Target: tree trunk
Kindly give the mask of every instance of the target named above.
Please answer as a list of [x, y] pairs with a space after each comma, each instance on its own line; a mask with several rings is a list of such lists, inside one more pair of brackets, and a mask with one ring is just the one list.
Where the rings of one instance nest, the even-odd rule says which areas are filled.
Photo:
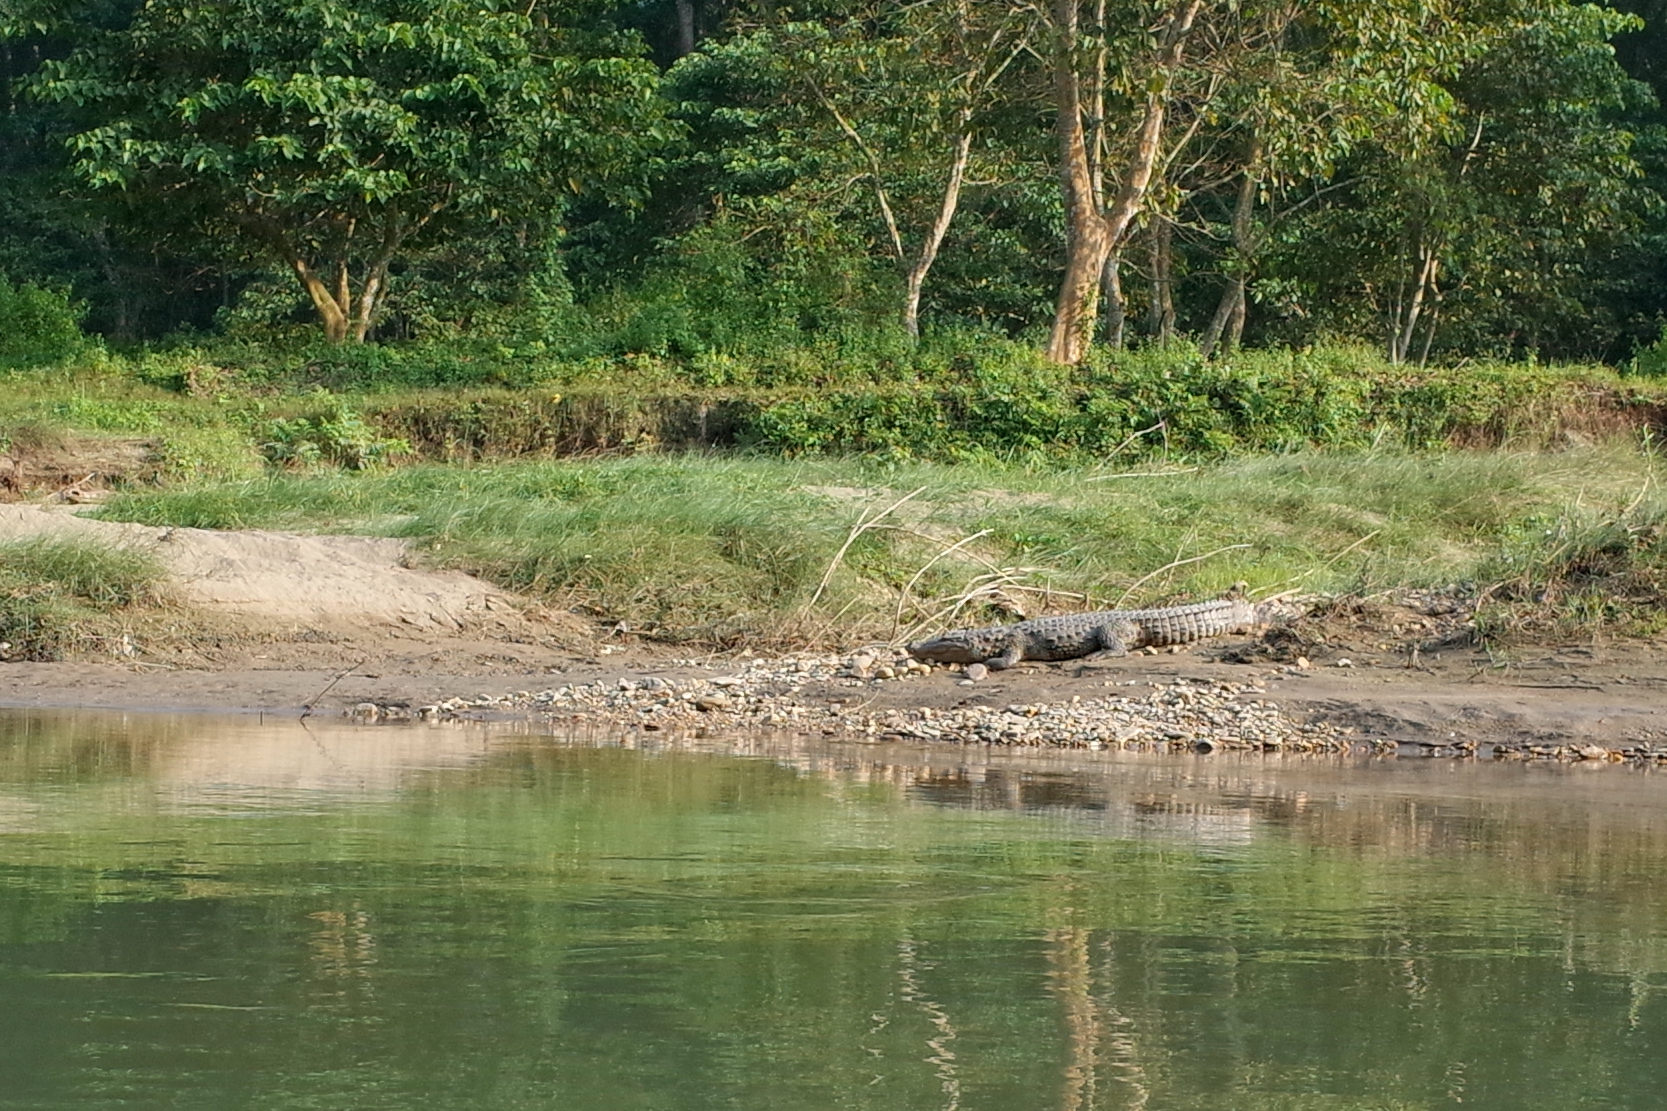
[[120, 343], [131, 343], [137, 338], [132, 299], [128, 294], [129, 283], [123, 281], [108, 238], [107, 222], [99, 221], [93, 228], [90, 236], [97, 252], [100, 264], [114, 300], [115, 311], [110, 330], [111, 338]]
[[1105, 342], [1112, 350], [1120, 350], [1124, 347], [1127, 313], [1126, 299], [1122, 288], [1121, 275], [1122, 249], [1118, 248], [1112, 251], [1108, 257], [1103, 274], [1106, 310]]
[[[907, 269], [903, 324], [908, 336], [919, 338], [919, 308], [924, 282], [935, 260], [955, 214], [971, 150], [973, 135], [970, 129], [962, 132], [954, 142], [952, 163], [938, 213], [917, 255]], [[964, 113], [962, 123], [967, 124], [968, 118]]]
[[1200, 343], [1201, 353], [1208, 359], [1226, 334], [1228, 349], [1236, 348], [1242, 335], [1245, 315], [1248, 274], [1254, 253], [1253, 230], [1254, 209], [1258, 186], [1255, 167], [1259, 156], [1259, 147], [1254, 143], [1240, 183], [1231, 220], [1232, 249], [1229, 258], [1231, 271], [1214, 315]]
[[677, 27], [676, 54], [680, 58], [693, 52], [696, 46], [696, 12], [693, 0], [675, 0]]
[[1240, 274], [1235, 281], [1236, 297], [1227, 331], [1225, 349], [1234, 352], [1240, 348], [1247, 319], [1247, 275]]
[[1405, 362], [1411, 350], [1424, 309], [1436, 290], [1439, 271], [1439, 250], [1432, 245], [1421, 242], [1418, 247], [1418, 271], [1415, 277], [1411, 296], [1400, 313], [1391, 336], [1389, 356], [1392, 363], [1399, 364]]
[[1175, 311], [1173, 297], [1173, 223], [1165, 217], [1154, 217], [1151, 225], [1150, 256], [1151, 278], [1151, 295], [1148, 313], [1147, 331], [1163, 345], [1173, 340], [1175, 329]]
[[1243, 331], [1246, 307], [1246, 275], [1240, 271], [1230, 275], [1215, 312], [1199, 344], [1200, 352], [1206, 359], [1217, 353], [1218, 346], [1223, 351], [1235, 350], [1239, 345]]
[[1061, 182], [1067, 220], [1066, 263], [1046, 355], [1062, 365], [1081, 362], [1095, 329], [1102, 276], [1111, 252], [1121, 243], [1144, 200], [1156, 163], [1172, 77], [1203, 0], [1175, 0], [1154, 65], [1140, 125], [1115, 199], [1105, 208], [1095, 186], [1096, 177], [1085, 139], [1081, 83], [1076, 67], [1079, 21], [1076, 0], [1055, 0], [1055, 41], [1053, 54], [1056, 124], [1061, 152]]
[[292, 256], [291, 265], [319, 315], [328, 341], [339, 344], [347, 340], [349, 332], [348, 317], [345, 309], [318, 274], [301, 258]]

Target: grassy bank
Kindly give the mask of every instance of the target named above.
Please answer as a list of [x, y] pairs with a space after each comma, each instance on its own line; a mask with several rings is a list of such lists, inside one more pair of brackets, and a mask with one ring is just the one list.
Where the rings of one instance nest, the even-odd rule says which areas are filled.
[[[1396, 586], [1474, 582], [1496, 633], [1548, 624], [1654, 633], [1667, 502], [1654, 491], [1652, 446], [1667, 416], [1667, 390], [1602, 368], [1495, 364], [1423, 369], [1391, 366], [1360, 349], [1243, 352], [1208, 363], [1183, 347], [1099, 355], [1084, 368], [1055, 368], [1021, 343], [963, 333], [896, 347], [792, 351], [748, 362], [709, 355], [683, 362], [632, 355], [566, 363], [532, 353], [462, 347], [173, 349], [13, 373], [0, 382], [0, 483], [10, 465], [36, 495], [95, 471], [120, 494], [106, 515], [158, 524], [364, 532], [406, 537], [430, 560], [670, 641], [753, 645], [891, 639], [924, 627], [1084, 606], [1141, 604], [1214, 594], [1241, 579], [1257, 591], [1369, 592]], [[39, 576], [8, 587], [19, 598], [47, 581]]]
[[103, 648], [120, 655], [131, 616], [160, 600], [164, 573], [154, 559], [140, 552], [103, 548], [84, 541], [34, 539], [0, 543], [0, 659], [57, 660], [73, 653]]
[[1367, 593], [1396, 586], [1472, 582], [1489, 597], [1494, 630], [1563, 620], [1630, 634], [1657, 632], [1667, 504], [1654, 485], [1652, 456], [1625, 445], [1546, 453], [1503, 451], [1305, 451], [1204, 463], [1048, 467], [675, 455], [464, 466], [423, 465], [363, 474], [291, 475], [127, 494], [103, 510], [104, 517], [161, 525], [364, 532], [408, 538], [433, 564], [458, 568], [660, 639], [732, 646], [892, 639], [923, 627], [1090, 606], [1131, 605], [1212, 595], [1243, 579], [1260, 595], [1289, 590]]

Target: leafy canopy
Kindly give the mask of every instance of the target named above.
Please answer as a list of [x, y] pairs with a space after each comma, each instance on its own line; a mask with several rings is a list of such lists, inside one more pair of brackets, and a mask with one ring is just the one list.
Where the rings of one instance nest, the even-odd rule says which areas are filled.
[[294, 268], [337, 284], [351, 268], [372, 282], [394, 254], [450, 223], [535, 216], [581, 190], [631, 193], [631, 185], [668, 132], [657, 93], [657, 73], [628, 38], [565, 26], [582, 12], [538, 6], [501, 8], [492, 0], [370, 0], [347, 6], [320, 0], [153, 0], [120, 30], [90, 31], [68, 58], [43, 65], [32, 83], [35, 95], [76, 109], [85, 125], [70, 140], [78, 176], [95, 189], [125, 190], [151, 206], [188, 204], [201, 224], [240, 236]]

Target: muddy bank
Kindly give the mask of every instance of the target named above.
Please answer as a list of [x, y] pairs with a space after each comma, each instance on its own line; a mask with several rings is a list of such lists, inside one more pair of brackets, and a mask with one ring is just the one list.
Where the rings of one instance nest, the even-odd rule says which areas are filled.
[[[1048, 706], [1142, 693], [1181, 681], [1203, 686], [1233, 685], [1297, 722], [1347, 729], [1362, 742], [1380, 739], [1437, 750], [1458, 744], [1622, 747], [1667, 742], [1667, 668], [1647, 645], [1545, 647], [1518, 652], [1510, 661], [1469, 649], [1422, 655], [1418, 664], [1355, 654], [1348, 665], [1227, 662], [1250, 642], [1227, 640], [1194, 652], [1091, 663], [1027, 665], [968, 686], [958, 673], [942, 670], [881, 681], [823, 677], [793, 683], [792, 697], [823, 731], [828, 720], [1025, 705]], [[643, 723], [574, 703], [538, 702], [539, 694], [590, 685], [699, 684], [741, 673], [752, 661], [718, 657], [694, 660], [642, 645], [595, 644], [589, 651], [487, 638], [421, 639], [369, 628], [325, 643], [274, 643], [227, 651], [210, 668], [151, 663], [0, 663], [0, 707], [213, 711], [339, 717], [366, 703], [410, 711], [451, 701], [482, 703], [457, 707], [458, 716], [527, 716], [559, 727], [589, 720], [617, 729], [641, 729]], [[717, 732], [736, 723], [718, 712], [683, 724]]]

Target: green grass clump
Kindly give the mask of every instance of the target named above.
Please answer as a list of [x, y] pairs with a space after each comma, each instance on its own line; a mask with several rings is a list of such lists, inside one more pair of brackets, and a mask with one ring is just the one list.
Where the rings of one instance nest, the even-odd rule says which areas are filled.
[[1651, 637], [1667, 632], [1667, 499], [1646, 497], [1648, 490], [1622, 509], [1570, 505], [1559, 512], [1531, 516], [1516, 523], [1496, 554], [1480, 569], [1479, 580], [1487, 584], [1482, 600], [1481, 615], [1484, 630], [1496, 636], [1530, 633], [1572, 634], [1603, 629], [1623, 635]]
[[1527, 543], [1535, 523], [1587, 508], [1619, 512], [1650, 481], [1651, 458], [1632, 447], [1616, 446], [1559, 453], [1368, 450], [1251, 456], [1191, 467], [1145, 464], [1128, 468], [1028, 467], [990, 462], [885, 464], [874, 460], [676, 455], [465, 466], [426, 465], [363, 475], [324, 474], [130, 494], [105, 507], [105, 517], [151, 524], [360, 532], [404, 537], [428, 559], [665, 639], [726, 645], [888, 639], [920, 626], [1098, 606], [1139, 605], [1215, 595], [1240, 579], [1262, 594], [1292, 589], [1324, 592], [1495, 580], [1501, 552]]
[[127, 549], [106, 547], [81, 540], [36, 538], [0, 543], [0, 641], [9, 645], [3, 653], [7, 659], [50, 661], [113, 638], [123, 630], [123, 616], [158, 598], [164, 574], [159, 564], [147, 554]]

